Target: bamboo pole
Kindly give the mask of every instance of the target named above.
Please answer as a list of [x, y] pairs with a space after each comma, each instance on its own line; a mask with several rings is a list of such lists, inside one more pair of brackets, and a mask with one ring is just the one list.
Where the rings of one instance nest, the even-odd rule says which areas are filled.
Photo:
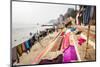
[[89, 39], [90, 27], [90, 22], [88, 26], [87, 37], [87, 41], [85, 54], [85, 59], [86, 59], [90, 58], [86, 55], [88, 55], [88, 51], [89, 47], [88, 48], [89, 43]]

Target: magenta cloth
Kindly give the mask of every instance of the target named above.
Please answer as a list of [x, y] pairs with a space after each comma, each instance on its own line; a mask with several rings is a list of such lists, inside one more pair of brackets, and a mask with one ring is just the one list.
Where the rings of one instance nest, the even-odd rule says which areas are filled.
[[69, 45], [69, 47], [65, 49], [63, 53], [64, 53], [63, 56], [63, 63], [71, 62], [73, 59], [74, 61], [78, 59], [77, 56], [75, 49], [75, 47], [71, 45]]
[[82, 45], [82, 42], [83, 44], [86, 40], [84, 38], [80, 37], [78, 40], [78, 44], [81, 45]]

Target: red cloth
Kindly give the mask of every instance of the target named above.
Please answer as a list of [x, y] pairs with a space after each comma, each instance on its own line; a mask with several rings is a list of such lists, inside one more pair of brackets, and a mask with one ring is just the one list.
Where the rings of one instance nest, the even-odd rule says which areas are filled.
[[78, 44], [81, 45], [83, 44], [81, 43], [83, 43], [87, 40], [83, 38], [81, 36], [78, 40]]
[[62, 32], [61, 35], [62, 37], [64, 34], [64, 32]]

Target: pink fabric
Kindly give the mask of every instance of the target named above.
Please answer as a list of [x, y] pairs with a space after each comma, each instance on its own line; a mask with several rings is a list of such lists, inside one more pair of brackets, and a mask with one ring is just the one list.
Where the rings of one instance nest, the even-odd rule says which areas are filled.
[[67, 48], [68, 48], [68, 47], [70, 43], [69, 39], [70, 35], [70, 33], [65, 34], [65, 37], [63, 39], [61, 50], [62, 48], [63, 50]]
[[24, 52], [26, 50], [24, 41], [22, 44], [22, 48]]
[[81, 45], [83, 44], [81, 43], [83, 43], [87, 40], [83, 38], [81, 36], [78, 40], [78, 44]]
[[75, 61], [78, 59], [77, 56], [74, 46], [70, 45], [70, 32], [68, 32], [64, 35], [66, 36], [63, 38], [61, 50], [62, 48], [64, 50], [63, 53], [63, 63]]

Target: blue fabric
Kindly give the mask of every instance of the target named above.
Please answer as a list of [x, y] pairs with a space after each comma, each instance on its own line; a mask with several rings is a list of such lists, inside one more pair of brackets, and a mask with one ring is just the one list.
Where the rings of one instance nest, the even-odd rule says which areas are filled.
[[27, 49], [29, 49], [30, 48], [29, 43], [29, 41], [26, 41], [25, 44]]
[[77, 29], [73, 27], [71, 29], [72, 33], [73, 32]]
[[89, 24], [90, 17], [91, 7], [92, 6], [87, 6], [84, 11], [83, 14], [83, 22], [85, 25]]
[[29, 38], [28, 43], [31, 48], [31, 39], [30, 40]]

